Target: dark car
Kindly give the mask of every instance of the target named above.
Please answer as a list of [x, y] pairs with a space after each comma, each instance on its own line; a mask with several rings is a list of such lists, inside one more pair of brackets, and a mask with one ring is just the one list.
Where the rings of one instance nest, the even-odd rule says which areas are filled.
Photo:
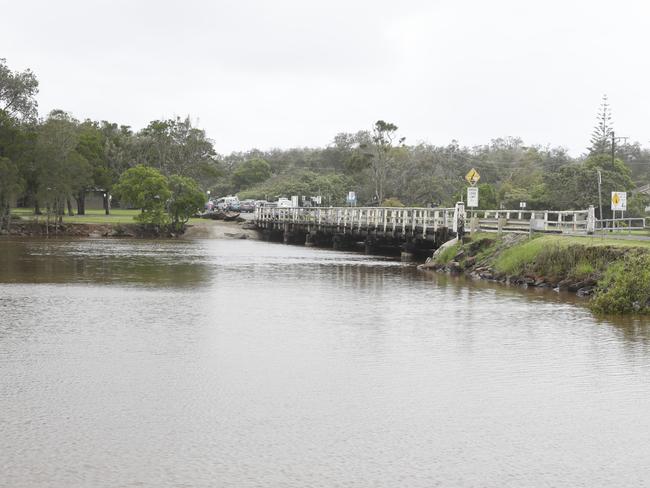
[[253, 200], [244, 200], [240, 202], [240, 211], [243, 212], [253, 212], [255, 209], [255, 201]]

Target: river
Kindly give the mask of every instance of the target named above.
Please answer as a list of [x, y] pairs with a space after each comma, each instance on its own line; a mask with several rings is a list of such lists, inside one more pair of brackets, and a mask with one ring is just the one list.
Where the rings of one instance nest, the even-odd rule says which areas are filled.
[[378, 257], [243, 240], [146, 241], [130, 240], [1, 240], [0, 245], [0, 486], [5, 487], [531, 487], [564, 486], [578, 487], [647, 486], [650, 475], [650, 324], [637, 320], [598, 319], [577, 299], [551, 292], [530, 291], [418, 271], [413, 266]]

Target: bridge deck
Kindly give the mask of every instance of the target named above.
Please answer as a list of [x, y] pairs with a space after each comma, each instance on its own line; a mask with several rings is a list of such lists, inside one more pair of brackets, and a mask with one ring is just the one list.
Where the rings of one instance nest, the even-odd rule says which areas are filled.
[[424, 208], [352, 207], [285, 208], [277, 208], [261, 207], [256, 210], [254, 218], [258, 226], [263, 227], [275, 224], [289, 224], [302, 226], [315, 230], [323, 230], [344, 232], [379, 231], [383, 233], [420, 235], [424, 238], [442, 228], [453, 228], [455, 208], [438, 208], [434, 209]]
[[378, 207], [351, 207], [283, 208], [261, 207], [256, 209], [254, 217], [256, 223], [260, 228], [279, 227], [286, 224], [308, 230], [348, 233], [378, 232], [386, 234], [426, 238], [441, 229], [455, 230], [459, 224], [466, 231], [521, 233], [533, 231], [553, 233], [588, 234], [594, 232], [595, 222], [593, 209], [572, 211], [516, 210], [465, 210], [461, 205], [456, 208]]

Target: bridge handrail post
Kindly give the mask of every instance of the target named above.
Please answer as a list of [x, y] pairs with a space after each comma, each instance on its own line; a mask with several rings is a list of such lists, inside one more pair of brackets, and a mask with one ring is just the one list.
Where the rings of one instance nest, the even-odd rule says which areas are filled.
[[462, 242], [464, 233], [465, 209], [465, 206], [463, 202], [457, 202], [455, 206], [454, 213], [453, 230], [457, 235], [459, 242]]

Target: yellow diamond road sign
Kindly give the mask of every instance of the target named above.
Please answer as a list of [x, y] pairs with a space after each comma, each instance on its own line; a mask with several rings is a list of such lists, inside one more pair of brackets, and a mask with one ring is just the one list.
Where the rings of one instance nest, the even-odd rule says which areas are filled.
[[467, 174], [465, 177], [466, 181], [472, 185], [474, 185], [479, 181], [480, 177], [480, 175], [476, 169], [472, 168]]
[[627, 192], [615, 192], [617, 191], [611, 193], [611, 210], [616, 211], [623, 211], [627, 210]]

